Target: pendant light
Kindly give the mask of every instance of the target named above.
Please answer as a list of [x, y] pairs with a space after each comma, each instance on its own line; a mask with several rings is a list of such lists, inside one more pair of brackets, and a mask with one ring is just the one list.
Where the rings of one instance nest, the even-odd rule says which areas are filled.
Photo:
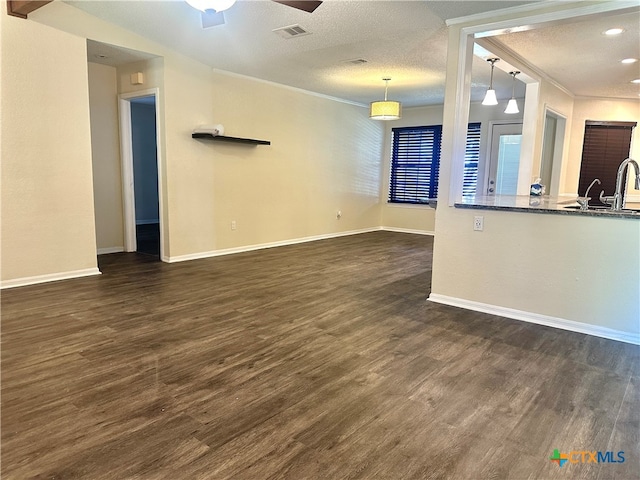
[[499, 58], [488, 58], [487, 61], [491, 63], [491, 69], [490, 84], [489, 88], [486, 93], [483, 102], [482, 100], [482, 105], [497, 105], [498, 103], [495, 90], [493, 88], [493, 75], [494, 71], [495, 63], [499, 61]]
[[513, 76], [512, 92], [512, 96], [508, 103], [504, 113], [509, 114], [514, 114], [519, 113], [519, 110], [517, 102], [515, 98], [515, 86], [516, 76], [522, 72], [517, 71], [513, 71], [508, 73]]
[[370, 103], [370, 118], [376, 120], [396, 120], [401, 118], [401, 106], [400, 102], [387, 100], [388, 83], [392, 78], [384, 78], [381, 80], [385, 81], [385, 90], [384, 101], [375, 101]]

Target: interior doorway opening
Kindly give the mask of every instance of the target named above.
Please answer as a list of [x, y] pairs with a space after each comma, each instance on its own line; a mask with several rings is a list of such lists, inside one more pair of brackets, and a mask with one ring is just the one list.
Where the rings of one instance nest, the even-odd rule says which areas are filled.
[[162, 180], [159, 150], [159, 118], [157, 101], [158, 97], [157, 88], [128, 94], [119, 95], [121, 143], [125, 251], [148, 254], [160, 259], [165, 259], [164, 251], [162, 194]]

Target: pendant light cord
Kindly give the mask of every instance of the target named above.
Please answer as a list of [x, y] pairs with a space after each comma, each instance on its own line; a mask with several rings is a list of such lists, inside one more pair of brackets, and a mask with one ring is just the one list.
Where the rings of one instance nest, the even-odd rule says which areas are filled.
[[517, 71], [513, 71], [509, 73], [513, 76], [512, 89], [512, 98], [515, 98], [515, 86], [516, 76], [522, 72]]
[[491, 58], [487, 59], [491, 64], [490, 82], [490, 86], [489, 89], [492, 90], [493, 90], [493, 79], [495, 64], [497, 62], [501, 59], [498, 58]]
[[387, 101], [388, 83], [390, 79], [391, 78], [385, 78], [383, 79], [385, 82], [385, 92], [384, 99], [385, 103]]

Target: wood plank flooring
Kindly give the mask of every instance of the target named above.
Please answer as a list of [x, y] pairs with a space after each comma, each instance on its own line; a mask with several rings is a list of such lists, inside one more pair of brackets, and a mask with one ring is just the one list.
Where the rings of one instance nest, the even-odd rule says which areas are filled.
[[[640, 473], [640, 347], [425, 302], [430, 289], [432, 238], [407, 234], [378, 232], [170, 265], [137, 254], [113, 254], [100, 257], [102, 276], [6, 290], [2, 294], [2, 460], [2, 479], [502, 479], [635, 479]], [[554, 450], [624, 451], [625, 463], [568, 463], [561, 468], [549, 460]]]

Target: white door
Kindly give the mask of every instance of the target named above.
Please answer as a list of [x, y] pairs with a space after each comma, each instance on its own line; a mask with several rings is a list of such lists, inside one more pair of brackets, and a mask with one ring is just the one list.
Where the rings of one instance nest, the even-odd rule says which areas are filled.
[[512, 123], [508, 124], [493, 124], [491, 132], [491, 141], [490, 146], [488, 176], [486, 190], [487, 195], [516, 195], [517, 191], [520, 156], [520, 149], [522, 137], [522, 123]]

